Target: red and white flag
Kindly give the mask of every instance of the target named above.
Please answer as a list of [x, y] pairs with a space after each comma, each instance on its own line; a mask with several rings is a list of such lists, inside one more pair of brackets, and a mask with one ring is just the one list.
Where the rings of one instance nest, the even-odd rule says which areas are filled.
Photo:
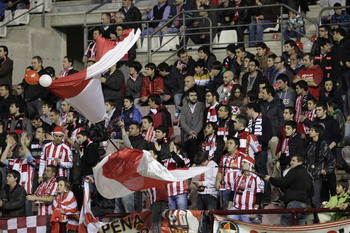
[[84, 195], [83, 204], [80, 215], [79, 222], [79, 227], [78, 232], [81, 233], [97, 233], [99, 230], [101, 224], [100, 223], [98, 219], [99, 218], [94, 217], [94, 216], [91, 210], [91, 198], [89, 186], [89, 183], [85, 182], [84, 183]]
[[58, 79], [54, 80], [48, 89], [59, 97], [64, 99], [78, 111], [93, 123], [96, 123], [104, 119], [105, 112], [105, 108], [100, 79], [100, 75], [122, 58], [136, 42], [140, 35], [140, 30], [137, 30], [137, 32], [131, 31], [127, 37], [121, 42], [116, 45], [115, 43], [99, 36], [96, 41], [97, 54], [103, 54], [100, 60], [86, 69], [77, 73]]
[[26, 232], [37, 233], [41, 233], [46, 232], [46, 218], [45, 214], [40, 216], [16, 217], [4, 220], [0, 220], [0, 231], [4, 233], [22, 233]]
[[210, 167], [194, 167], [181, 169], [177, 169], [169, 171], [164, 166], [154, 159], [148, 151], [143, 151], [135, 149], [126, 148], [106, 157], [93, 168], [96, 187], [102, 196], [109, 199], [123, 197], [134, 192], [166, 184], [177, 181], [182, 181], [203, 173], [212, 168]]

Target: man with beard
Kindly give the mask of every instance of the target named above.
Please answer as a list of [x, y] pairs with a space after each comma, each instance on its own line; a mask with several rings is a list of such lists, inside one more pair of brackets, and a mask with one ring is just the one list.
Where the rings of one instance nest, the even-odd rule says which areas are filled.
[[250, 60], [248, 67], [248, 72], [243, 75], [242, 79], [242, 83], [243, 93], [246, 94], [247, 92], [252, 90], [253, 91], [258, 94], [259, 84], [264, 79], [262, 74], [260, 70], [259, 72], [259, 62], [256, 60]]
[[204, 135], [205, 139], [204, 140], [201, 144], [201, 150], [208, 153], [208, 160], [216, 161], [217, 165], [220, 161], [225, 147], [225, 143], [222, 139], [222, 138], [217, 136], [216, 134], [217, 128], [218, 128], [216, 123], [212, 122], [207, 122], [204, 127]]

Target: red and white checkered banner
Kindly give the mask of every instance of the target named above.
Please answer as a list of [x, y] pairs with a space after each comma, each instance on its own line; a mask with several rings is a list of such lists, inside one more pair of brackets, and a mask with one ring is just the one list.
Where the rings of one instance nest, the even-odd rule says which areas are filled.
[[[201, 211], [179, 210], [167, 210], [162, 213], [161, 232], [164, 233], [197, 233], [200, 221], [201, 215]], [[119, 232], [128, 233], [146, 233], [151, 232], [152, 224], [152, 217], [150, 211], [143, 212], [135, 212], [119, 220], [107, 223], [104, 224], [98, 232], [105, 233], [115, 233]]]
[[26, 217], [18, 217], [12, 218], [5, 220], [0, 220], [0, 230], [4, 233], [45, 233], [46, 231], [46, 216], [30, 216]]
[[288, 226], [279, 226], [261, 225], [243, 222], [229, 219], [224, 216], [214, 215], [214, 219], [213, 232], [228, 233], [236, 232], [243, 233], [287, 233], [291, 232], [306, 233], [327, 233], [350, 232], [350, 219], [324, 223], [306, 225]]

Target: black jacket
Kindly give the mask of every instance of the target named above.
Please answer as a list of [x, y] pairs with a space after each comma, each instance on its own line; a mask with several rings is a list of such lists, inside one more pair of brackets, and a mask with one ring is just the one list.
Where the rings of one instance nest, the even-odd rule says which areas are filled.
[[[263, 81], [264, 81], [264, 79], [263, 75], [259, 70], [256, 78], [257, 79], [255, 79], [251, 90], [255, 92], [255, 93], [259, 93], [259, 83]], [[248, 84], [249, 72], [247, 73], [245, 73], [242, 78], [242, 89], [244, 94], [246, 95], [247, 93]]]
[[290, 170], [287, 175], [279, 179], [271, 177], [269, 180], [270, 183], [276, 187], [285, 189], [283, 200], [286, 206], [290, 201], [297, 201], [305, 203], [309, 203], [309, 198], [313, 197], [313, 181], [311, 176], [303, 165], [299, 165]]
[[299, 136], [301, 135], [297, 133], [289, 138], [288, 141], [289, 153], [289, 157], [288, 155], [287, 157], [285, 153], [282, 153], [280, 159], [279, 159], [281, 167], [281, 170], [285, 170], [290, 163], [291, 159], [294, 155], [299, 155], [305, 157], [306, 153], [306, 141]]
[[147, 150], [148, 148], [148, 142], [145, 140], [144, 139], [140, 133], [139, 135], [135, 136], [129, 136], [129, 139], [133, 148], [136, 149], [143, 150]]
[[274, 96], [276, 97], [270, 102], [266, 101], [264, 101], [260, 103], [261, 113], [266, 117], [270, 119], [272, 127], [272, 135], [274, 136], [278, 136], [279, 130], [282, 126], [284, 124], [283, 113], [284, 105], [281, 100], [278, 96]]
[[91, 142], [89, 143], [87, 139], [83, 144], [84, 148], [83, 149], [83, 154], [81, 157], [81, 174], [82, 176], [91, 175], [93, 174], [93, 168], [98, 162], [99, 156], [98, 147], [95, 143]]
[[8, 185], [5, 186], [4, 189], [0, 191], [0, 198], [3, 202], [3, 206], [1, 207], [0, 208], [2, 211], [2, 216], [25, 216], [26, 214], [25, 205], [26, 199], [26, 195], [27, 195], [25, 190], [21, 185], [17, 184], [11, 193]]

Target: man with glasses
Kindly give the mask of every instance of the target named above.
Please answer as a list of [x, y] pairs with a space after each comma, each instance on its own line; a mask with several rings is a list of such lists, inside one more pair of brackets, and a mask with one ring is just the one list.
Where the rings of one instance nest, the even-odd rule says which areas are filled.
[[257, 93], [258, 93], [259, 85], [260, 82], [264, 80], [262, 73], [259, 69], [259, 62], [256, 60], [252, 59], [249, 63], [248, 68], [248, 72], [243, 75], [242, 80], [242, 85], [243, 93], [246, 94], [247, 92], [252, 90], [253, 91]]
[[318, 33], [318, 37], [314, 43], [311, 49], [311, 53], [315, 55], [319, 55], [320, 53], [320, 49], [319, 40], [322, 38], [328, 39], [332, 41], [332, 39], [330, 33], [331, 30], [329, 25], [321, 25], [319, 28]]
[[289, 82], [291, 82], [293, 78], [294, 74], [293, 73], [290, 69], [286, 67], [286, 63], [282, 56], [277, 56], [274, 61], [274, 66], [277, 72], [276, 71], [275, 75], [270, 77], [269, 81], [270, 85], [276, 85], [277, 83], [277, 77], [282, 74], [286, 74], [289, 78]]

